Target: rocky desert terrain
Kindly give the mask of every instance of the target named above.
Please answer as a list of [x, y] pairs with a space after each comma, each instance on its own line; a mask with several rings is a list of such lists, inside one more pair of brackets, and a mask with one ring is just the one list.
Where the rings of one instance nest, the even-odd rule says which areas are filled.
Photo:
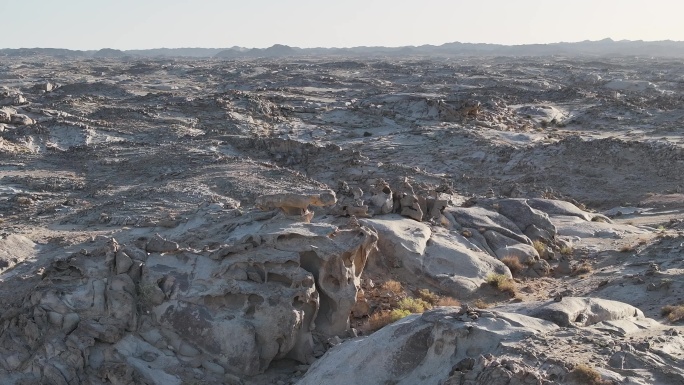
[[600, 384], [684, 384], [684, 63], [680, 60], [646, 57], [483, 57], [403, 58], [280, 57], [258, 59], [57, 57], [49, 55], [0, 56], [0, 384], [232, 385], [291, 384], [445, 385]]

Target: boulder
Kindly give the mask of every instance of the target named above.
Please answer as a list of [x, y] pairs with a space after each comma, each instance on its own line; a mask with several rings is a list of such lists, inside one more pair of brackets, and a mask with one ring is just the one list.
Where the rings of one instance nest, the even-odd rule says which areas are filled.
[[500, 351], [503, 343], [509, 344], [537, 334], [556, 330], [557, 326], [549, 322], [521, 315], [498, 312], [488, 312], [474, 322], [464, 322], [462, 309], [446, 307], [432, 310], [420, 315], [412, 315], [394, 323], [369, 336], [351, 340], [334, 347], [312, 365], [297, 385], [378, 384], [411, 385], [416, 384], [438, 384], [447, 379], [454, 368], [465, 359]]
[[524, 232], [532, 226], [545, 232], [552, 238], [556, 233], [556, 229], [554, 225], [551, 221], [548, 214], [542, 211], [531, 207], [528, 203], [528, 199], [488, 199], [484, 200], [478, 200], [477, 204], [494, 210], [495, 211], [511, 220], [520, 230]]
[[10, 122], [11, 124], [20, 125], [31, 125], [35, 123], [35, 121], [27, 116], [23, 114], [15, 114], [11, 116], [11, 120]]
[[370, 201], [374, 209], [376, 214], [388, 214], [392, 212], [393, 206], [393, 193], [389, 185], [385, 181], [381, 181], [371, 188], [371, 196]]
[[395, 202], [394, 206], [401, 215], [407, 217], [414, 219], [416, 221], [422, 221], [426, 210], [422, 207], [420, 198], [415, 193], [413, 188], [407, 179], [403, 183], [394, 196]]
[[10, 124], [11, 122], [11, 114], [10, 112], [3, 109], [0, 109], [0, 123], [6, 124]]
[[20, 235], [12, 234], [4, 238], [0, 238], [0, 274], [18, 264], [35, 257], [39, 249], [37, 245], [29, 239]]
[[177, 251], [179, 249], [179, 245], [175, 242], [169, 241], [165, 239], [158, 234], [154, 234], [156, 235], [149, 241], [145, 247], [146, 251], [150, 253], [165, 253]]
[[494, 273], [511, 275], [508, 268], [495, 258], [481, 251], [460, 234], [436, 226], [433, 230], [425, 224], [396, 215], [385, 216], [362, 220], [363, 223], [377, 230], [379, 239], [378, 246], [388, 265], [395, 267], [401, 267], [414, 274], [420, 274], [428, 281], [454, 296], [468, 295], [478, 289], [488, 275]]
[[608, 321], [631, 319], [642, 319], [645, 317], [642, 311], [635, 307], [625, 303], [615, 301], [596, 298], [580, 297], [562, 297], [561, 301], [552, 301], [516, 304], [502, 307], [504, 311], [513, 311], [525, 314], [533, 317], [547, 320], [563, 327], [583, 327], [597, 324], [601, 322]]
[[495, 231], [507, 237], [515, 240], [521, 243], [531, 244], [532, 243], [529, 239], [516, 224], [502, 214], [480, 207], [451, 207], [444, 209], [453, 216], [459, 226], [478, 229], [481, 233], [487, 230]]
[[528, 199], [527, 202], [530, 207], [548, 214], [550, 215], [575, 216], [587, 221], [591, 221], [599, 219], [609, 223], [613, 222], [607, 217], [601, 214], [590, 213], [582, 210], [572, 203], [565, 201], [546, 199], [536, 198], [534, 199]]

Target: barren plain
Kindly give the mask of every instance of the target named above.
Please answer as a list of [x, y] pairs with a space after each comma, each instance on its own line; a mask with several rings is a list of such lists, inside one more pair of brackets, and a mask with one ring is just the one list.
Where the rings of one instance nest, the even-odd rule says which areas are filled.
[[0, 384], [300, 384], [439, 385], [548, 384], [684, 384], [684, 169], [684, 62], [667, 58], [607, 57], [350, 59], [310, 57], [237, 60], [20, 57], [0, 57]]

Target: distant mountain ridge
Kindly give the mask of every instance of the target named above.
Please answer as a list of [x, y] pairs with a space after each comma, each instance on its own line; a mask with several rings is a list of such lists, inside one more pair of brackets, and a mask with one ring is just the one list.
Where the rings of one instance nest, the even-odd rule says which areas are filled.
[[109, 48], [87, 51], [47, 48], [0, 49], [0, 56], [25, 57], [39, 55], [45, 55], [58, 57], [129, 58], [177, 57], [231, 59], [328, 56], [367, 57], [444, 56], [550, 56], [554, 55], [567, 56], [637, 56], [684, 57], [684, 41], [636, 41], [604, 39], [599, 41], [587, 41], [568, 43], [509, 45], [477, 43], [464, 43], [456, 42], [439, 45], [431, 45], [392, 47], [367, 47], [363, 46], [347, 48], [301, 48], [278, 44], [263, 49], [238, 47], [226, 48], [165, 48], [123, 51]]

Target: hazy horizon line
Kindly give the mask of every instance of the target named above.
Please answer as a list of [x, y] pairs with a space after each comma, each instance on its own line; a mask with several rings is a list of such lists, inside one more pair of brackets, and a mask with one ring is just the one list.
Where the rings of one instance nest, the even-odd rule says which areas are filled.
[[221, 49], [225, 50], [234, 48], [257, 49], [265, 49], [277, 46], [283, 46], [302, 49], [342, 49], [365, 48], [390, 48], [421, 47], [430, 46], [437, 47], [448, 44], [460, 43], [461, 44], [484, 45], [511, 47], [541, 45], [568, 44], [573, 44], [589, 42], [600, 42], [604, 41], [621, 42], [635, 42], [654, 43], [663, 42], [684, 43], [684, 40], [673, 40], [669, 39], [661, 40], [638, 40], [624, 39], [616, 40], [609, 37], [597, 40], [558, 41], [543, 43], [531, 43], [511, 44], [480, 42], [452, 41], [445, 42], [441, 44], [402, 45], [366, 45], [344, 46], [308, 46], [304, 47], [280, 43], [275, 43], [269, 46], [261, 47], [251, 47], [235, 45], [231, 46], [219, 47], [188, 46], [170, 47], [136, 48], [121, 48], [107, 47], [83, 49], [77, 48], [55, 47], [36, 46], [34, 47], [0, 47], [0, 50], [25, 49], [51, 49], [77, 51], [97, 51], [107, 49], [122, 51], [133, 51], [163, 49]]

